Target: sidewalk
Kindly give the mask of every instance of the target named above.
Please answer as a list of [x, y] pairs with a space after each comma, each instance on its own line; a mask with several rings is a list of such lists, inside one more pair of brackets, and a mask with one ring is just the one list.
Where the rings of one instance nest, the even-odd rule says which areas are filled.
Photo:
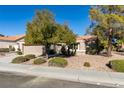
[[80, 82], [92, 84], [102, 85], [116, 87], [124, 87], [124, 75], [123, 73], [107, 72], [103, 72], [87, 70], [81, 70], [67, 69], [51, 67], [45, 67], [29, 65], [15, 64], [13, 64], [9, 63], [11, 64], [1, 62], [0, 65], [0, 71], [6, 71], [20, 73], [25, 73], [25, 74], [38, 76], [52, 78], [56, 79], [65, 80]]

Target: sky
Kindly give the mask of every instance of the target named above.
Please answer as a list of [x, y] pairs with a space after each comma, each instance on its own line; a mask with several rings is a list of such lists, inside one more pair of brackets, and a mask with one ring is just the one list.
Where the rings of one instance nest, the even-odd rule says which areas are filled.
[[75, 6], [77, 5], [72, 6], [70, 5], [64, 5], [66, 6], [60, 5], [55, 6], [51, 5], [20, 5], [21, 6], [17, 5], [15, 6], [13, 5], [1, 5], [0, 8], [0, 34], [3, 34], [9, 36], [24, 34], [25, 34], [26, 30], [26, 26], [27, 22], [31, 22], [34, 15], [35, 15], [37, 9], [38, 10], [42, 10], [46, 9], [52, 12], [54, 15], [56, 22], [61, 24], [66, 23], [68, 24], [70, 28], [75, 34], [80, 35], [84, 35], [86, 32], [86, 30], [90, 24], [89, 13], [90, 6], [82, 5], [78, 6], [80, 5]]

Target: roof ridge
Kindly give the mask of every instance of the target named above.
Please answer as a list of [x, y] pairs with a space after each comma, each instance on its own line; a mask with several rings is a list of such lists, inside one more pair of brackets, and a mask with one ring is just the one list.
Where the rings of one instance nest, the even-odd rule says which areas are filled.
[[7, 41], [15, 41], [20, 39], [24, 37], [26, 35], [17, 35], [15, 36], [8, 36], [0, 37], [0, 40]]

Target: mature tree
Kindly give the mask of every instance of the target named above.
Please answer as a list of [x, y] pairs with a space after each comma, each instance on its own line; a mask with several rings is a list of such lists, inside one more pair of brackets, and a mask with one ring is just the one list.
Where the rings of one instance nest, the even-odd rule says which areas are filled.
[[35, 16], [33, 20], [27, 24], [27, 29], [26, 33], [25, 42], [27, 45], [45, 45], [46, 49], [46, 53], [48, 54], [49, 48], [51, 44], [64, 43], [69, 44], [75, 42], [75, 36], [73, 32], [71, 31], [67, 25], [61, 25], [56, 23], [53, 15], [50, 11], [46, 10], [42, 10], [44, 11], [37, 11]]
[[92, 34], [93, 34], [97, 35], [101, 42], [104, 46], [106, 49], [107, 47], [107, 55], [110, 56], [111, 56], [112, 46], [112, 40], [115, 38], [120, 37], [120, 33], [119, 35], [118, 32], [121, 33], [123, 33], [124, 29], [123, 26], [124, 28], [124, 6], [114, 5], [103, 5], [101, 6], [92, 6], [90, 10], [90, 17], [92, 21], [92, 27], [91, 25]]
[[37, 11], [35, 16], [33, 20], [27, 24], [27, 30], [25, 39], [25, 43], [29, 45], [31, 44], [32, 45], [40, 45], [42, 44], [46, 46], [46, 52], [47, 54], [48, 50], [50, 44], [55, 42], [54, 38], [56, 30], [56, 25], [53, 14], [47, 10], [42, 10], [44, 11]]
[[66, 43], [67, 45], [73, 43], [77, 42], [76, 41], [76, 36], [71, 30], [68, 26], [68, 25], [65, 24], [63, 25], [58, 24], [57, 27], [57, 31], [58, 43]]
[[76, 41], [76, 35], [69, 29], [68, 25], [64, 24], [65, 25], [58, 25], [57, 28], [57, 34], [58, 40], [59, 42], [57, 43], [65, 43], [67, 46], [68, 47], [67, 54], [69, 57], [71, 55], [70, 50], [71, 49], [75, 52], [71, 54], [75, 54], [76, 53], [76, 49], [75, 45]]

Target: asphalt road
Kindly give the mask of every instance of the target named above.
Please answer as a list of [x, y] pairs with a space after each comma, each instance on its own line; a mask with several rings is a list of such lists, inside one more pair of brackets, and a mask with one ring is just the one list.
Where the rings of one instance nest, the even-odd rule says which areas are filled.
[[0, 88], [107, 88], [106, 86], [96, 85], [89, 84], [83, 83], [74, 82], [61, 80], [52, 79], [40, 77], [25, 75], [27, 74], [18, 73], [2, 72], [0, 72]]

